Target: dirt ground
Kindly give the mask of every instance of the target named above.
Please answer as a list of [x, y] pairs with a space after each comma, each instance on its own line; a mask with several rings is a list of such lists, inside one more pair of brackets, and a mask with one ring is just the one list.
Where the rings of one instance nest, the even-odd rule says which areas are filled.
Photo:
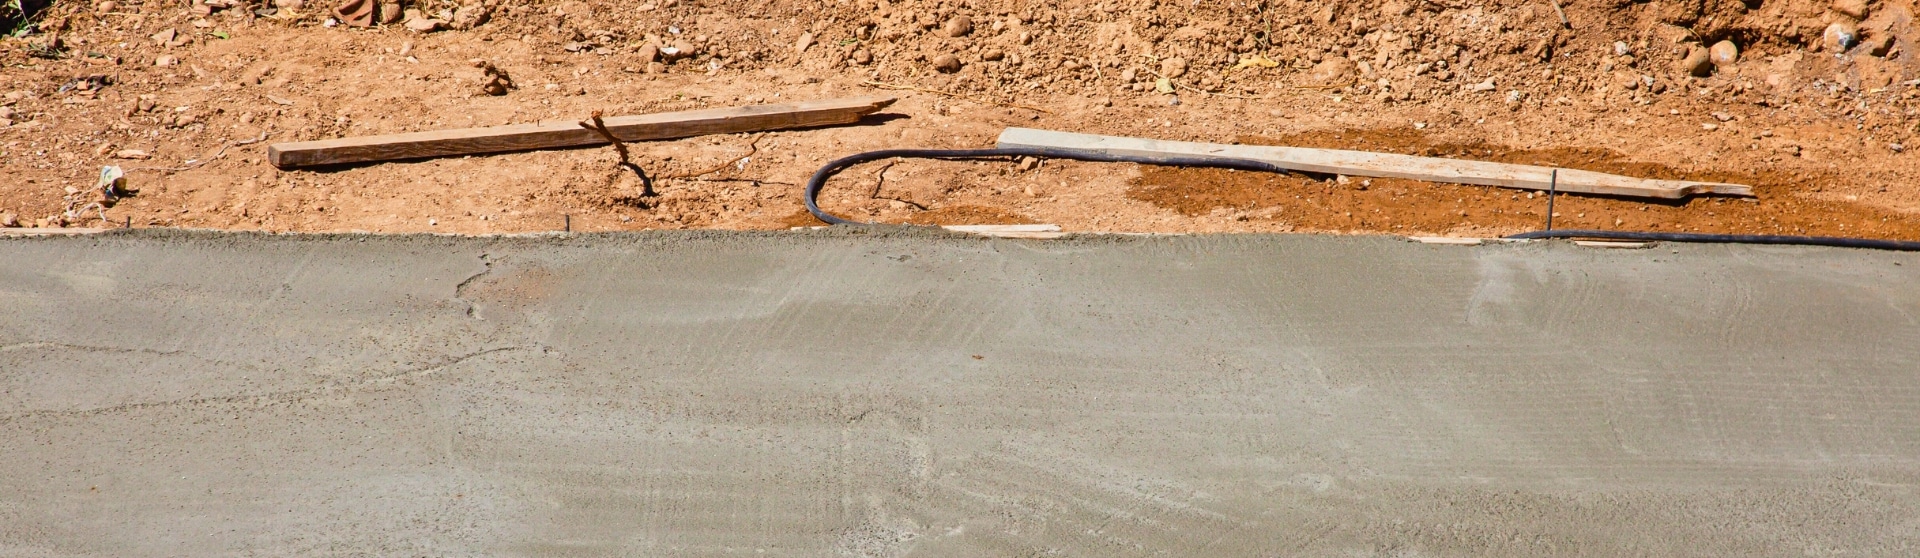
[[[823, 162], [853, 153], [893, 147], [984, 147], [1007, 125], [1184, 140], [1364, 149], [1555, 165], [1644, 176], [1706, 178], [1754, 185], [1759, 197], [1667, 203], [1579, 196], [1558, 199], [1556, 226], [1920, 238], [1919, 63], [1915, 63], [1914, 2], [1663, 0], [1317, 3], [1290, 0], [1037, 2], [1015, 0], [776, 2], [413, 2], [389, 24], [341, 25], [324, 1], [56, 1], [0, 45], [0, 211], [22, 226], [153, 226], [249, 230], [491, 233], [551, 230], [769, 229], [818, 224], [803, 210], [799, 185]], [[1520, 191], [1384, 180], [1048, 161], [1028, 169], [1011, 162], [906, 161], [872, 163], [841, 174], [821, 200], [830, 210], [852, 218], [900, 223], [1056, 223], [1068, 230], [1135, 232], [1313, 231], [1485, 236], [1539, 228], [1546, 200]], [[858, 126], [636, 143], [637, 161], [657, 176], [709, 174], [661, 181], [659, 198], [640, 198], [638, 182], [616, 171], [612, 150], [592, 148], [291, 171], [264, 163], [265, 147], [275, 142], [581, 118], [597, 110], [619, 115], [882, 93], [900, 95], [901, 102]], [[90, 209], [97, 175], [105, 164], [125, 168], [133, 194]], [[476, 58], [506, 71], [516, 87], [490, 96]], [[1738, 49], [1737, 59], [1687, 66], [1722, 40]]]

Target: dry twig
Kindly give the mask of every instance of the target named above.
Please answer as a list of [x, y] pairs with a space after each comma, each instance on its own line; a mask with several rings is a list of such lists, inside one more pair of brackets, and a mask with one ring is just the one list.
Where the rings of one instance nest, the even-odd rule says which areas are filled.
[[667, 176], [661, 178], [665, 179], [690, 179], [718, 172], [749, 158], [757, 153], [757, 143], [766, 135], [763, 133], [755, 136], [748, 145], [749, 149], [748, 153], [727, 161], [710, 169], [690, 174]]

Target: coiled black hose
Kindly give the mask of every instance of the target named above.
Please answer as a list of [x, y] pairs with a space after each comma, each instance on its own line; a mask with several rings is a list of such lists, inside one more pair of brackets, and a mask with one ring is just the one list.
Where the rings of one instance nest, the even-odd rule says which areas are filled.
[[1612, 240], [1686, 242], [1695, 243], [1726, 243], [1821, 246], [1906, 251], [1920, 251], [1920, 242], [1838, 237], [1771, 235], [1752, 235], [1650, 232], [1566, 229], [1557, 229], [1549, 231], [1537, 231], [1517, 234], [1506, 237], [1512, 239], [1582, 238]]
[[[882, 150], [856, 154], [829, 162], [813, 174], [806, 183], [804, 202], [809, 212], [821, 221], [831, 224], [873, 224], [849, 220], [830, 214], [819, 207], [817, 199], [826, 182], [836, 173], [854, 165], [890, 158], [919, 158], [949, 160], [988, 159], [1012, 157], [1036, 157], [1090, 161], [1175, 166], [1209, 167], [1282, 173], [1293, 173], [1297, 171], [1261, 161], [1212, 157], [1168, 157], [1123, 155], [1094, 150], [1054, 148], [993, 148], [958, 150], [919, 149]], [[1645, 232], [1561, 229], [1523, 233], [1506, 237], [1513, 239], [1587, 238], [1623, 240], [1828, 246], [1920, 252], [1920, 242], [1836, 237]]]

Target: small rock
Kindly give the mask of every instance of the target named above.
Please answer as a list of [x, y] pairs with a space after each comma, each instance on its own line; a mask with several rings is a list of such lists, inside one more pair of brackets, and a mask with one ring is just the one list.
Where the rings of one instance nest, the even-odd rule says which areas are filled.
[[1613, 51], [1616, 56], [1627, 56], [1632, 54], [1632, 49], [1626, 42], [1620, 41], [1613, 42]]
[[1827, 27], [1823, 33], [1823, 44], [1828, 51], [1835, 52], [1843, 52], [1855, 45], [1859, 38], [1858, 29], [1851, 24], [1842, 22], [1835, 22]]
[[1693, 46], [1679, 62], [1676, 68], [1677, 72], [1698, 77], [1705, 77], [1710, 76], [1713, 68], [1708, 48]]
[[169, 28], [149, 36], [157, 44], [164, 45], [168, 45], [174, 42], [178, 35], [177, 30]]
[[859, 49], [852, 52], [851, 59], [856, 65], [866, 65], [872, 63], [872, 57], [871, 53], [864, 49]]
[[152, 156], [148, 152], [136, 149], [126, 149], [117, 151], [113, 154], [114, 158], [136, 160], [143, 160], [148, 159]]
[[652, 44], [647, 44], [640, 47], [637, 54], [642, 63], [650, 63], [656, 61], [660, 55], [660, 48]]
[[957, 38], [965, 36], [971, 33], [973, 29], [973, 21], [967, 16], [962, 15], [951, 18], [945, 22], [942, 28], [944, 33], [948, 36]]
[[794, 46], [796, 53], [804, 54], [814, 42], [814, 33], [807, 32], [800, 35]]
[[9, 212], [10, 213], [0, 213], [0, 227], [15, 228], [20, 226], [19, 218], [17, 214]]
[[455, 10], [449, 23], [452, 28], [458, 30], [471, 30], [490, 21], [491, 12], [487, 5], [476, 3], [460, 6]]
[[1874, 35], [1865, 40], [1866, 51], [1869, 55], [1877, 57], [1885, 57], [1890, 53], [1895, 43], [1894, 36], [1885, 32], [1881, 32]]
[[17, 113], [12, 107], [4, 106], [0, 106], [0, 119], [11, 120]]
[[1318, 87], [1341, 87], [1352, 83], [1356, 70], [1356, 65], [1350, 60], [1344, 57], [1332, 56], [1325, 59], [1311, 69], [1306, 77], [1307, 85]]
[[440, 29], [443, 23], [440, 20], [429, 18], [416, 18], [406, 22], [405, 27], [412, 31], [423, 33], [427, 33], [436, 31]]
[[136, 110], [139, 112], [151, 112], [156, 108], [157, 104], [154, 100], [148, 99], [141, 99], [136, 102]]
[[1713, 131], [1719, 129], [1719, 126], [1716, 124], [1710, 123], [1706, 123], [1702, 125], [1703, 130], [1709, 131]]
[[1138, 74], [1137, 70], [1133, 68], [1127, 68], [1121, 72], [1119, 77], [1122, 83], [1131, 83], [1137, 80]]
[[1722, 122], [1728, 122], [1733, 120], [1734, 116], [1725, 112], [1716, 111], [1709, 114], [1714, 118]]
[[1709, 59], [1712, 65], [1724, 72], [1739, 61], [1739, 48], [1732, 42], [1725, 39], [1714, 44], [1709, 50]]
[[998, 49], [990, 48], [983, 51], [981, 55], [982, 60], [987, 61], [1000, 61], [1005, 57], [1004, 52]]
[[382, 24], [389, 25], [401, 22], [405, 15], [404, 8], [400, 3], [392, 1], [387, 1], [379, 4], [376, 10], [377, 14], [377, 20]]
[[170, 55], [162, 55], [155, 58], [154, 65], [157, 67], [164, 67], [176, 65], [180, 62], [177, 57]]
[[1868, 8], [1866, 0], [1837, 0], [1832, 4], [1832, 9], [1836, 12], [1856, 20], [1864, 20], [1868, 14]]
[[108, 14], [117, 11], [120, 7], [117, 2], [107, 1], [96, 4], [96, 12], [100, 14]]
[[962, 67], [960, 60], [955, 56], [947, 54], [943, 54], [935, 57], [931, 60], [932, 67], [937, 71], [944, 73], [951, 73], [958, 72]]
[[287, 9], [300, 9], [305, 7], [305, 0], [274, 0], [273, 5], [278, 8]]
[[670, 47], [661, 49], [661, 54], [668, 60], [675, 60], [697, 56], [699, 53], [699, 48], [694, 44], [683, 39], [674, 41]]
[[1899, 153], [1904, 151], [1904, 145], [1900, 143], [1890, 143], [1888, 146], [1889, 149], [1895, 153]]
[[1189, 68], [1189, 64], [1186, 59], [1179, 57], [1172, 57], [1161, 62], [1161, 75], [1168, 78], [1178, 78], [1186, 74]]

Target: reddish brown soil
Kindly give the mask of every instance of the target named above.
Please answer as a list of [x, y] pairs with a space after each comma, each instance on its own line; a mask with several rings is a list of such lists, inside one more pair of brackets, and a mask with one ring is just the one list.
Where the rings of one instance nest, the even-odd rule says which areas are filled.
[[[826, 160], [875, 149], [985, 147], [1008, 125], [1208, 142], [1267, 142], [1534, 162], [1649, 176], [1712, 178], [1758, 185], [1759, 200], [1698, 200], [1678, 205], [1566, 196], [1556, 226], [1836, 234], [1920, 238], [1920, 58], [1911, 0], [1873, 0], [1857, 22], [1825, 0], [1562, 2], [1568, 22], [1542, 0], [1345, 3], [1298, 0], [1106, 0], [1073, 3], [1002, 0], [694, 1], [404, 0], [428, 12], [486, 4], [492, 17], [474, 28], [418, 34], [399, 26], [326, 26], [326, 0], [270, 14], [261, 0], [200, 15], [187, 0], [60, 1], [40, 16], [40, 32], [0, 41], [0, 215], [15, 213], [23, 225], [99, 226], [101, 212], [67, 212], [69, 199], [85, 200], [101, 166], [120, 165], [138, 194], [104, 209], [106, 221], [151, 226], [288, 231], [499, 233], [557, 230], [570, 219], [575, 231], [706, 228], [769, 229], [805, 225], [799, 185]], [[829, 185], [821, 204], [850, 219], [896, 223], [1054, 223], [1069, 231], [1178, 232], [1316, 231], [1488, 235], [1538, 228], [1544, 201], [1511, 191], [1382, 180], [1342, 185], [1304, 178], [1052, 161], [1024, 171], [1006, 162], [895, 161], [850, 168]], [[608, 149], [573, 149], [285, 172], [264, 163], [265, 146], [278, 142], [582, 118], [876, 94], [900, 95], [900, 103], [861, 125], [632, 144], [634, 160], [661, 179], [658, 198], [645, 198]], [[1725, 39], [1740, 44], [1740, 59], [1696, 78], [1675, 67], [1688, 51]], [[1842, 53], [1821, 45], [1821, 29], [1835, 23], [1855, 26], [1863, 41]], [[488, 96], [476, 58], [507, 71], [519, 88]], [[659, 46], [685, 47], [692, 57], [648, 60]], [[935, 67], [944, 55], [961, 63], [951, 74]], [[971, 32], [947, 32], [959, 18], [971, 19]]]

